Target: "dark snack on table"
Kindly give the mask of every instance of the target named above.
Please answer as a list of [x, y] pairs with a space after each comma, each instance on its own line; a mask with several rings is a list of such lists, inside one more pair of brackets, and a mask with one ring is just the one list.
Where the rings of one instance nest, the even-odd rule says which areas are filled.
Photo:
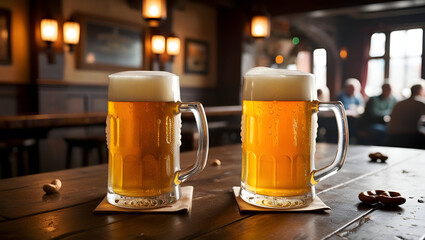
[[395, 206], [403, 204], [406, 202], [406, 198], [402, 197], [400, 193], [394, 191], [376, 190], [371, 190], [373, 191], [369, 191], [361, 192], [358, 196], [359, 200], [360, 200], [365, 203], [372, 204], [379, 202], [380, 202], [385, 205], [390, 206]]
[[378, 159], [382, 161], [380, 162], [386, 162], [386, 161], [388, 158], [389, 157], [379, 152], [375, 152], [377, 153], [370, 153], [369, 156], [371, 160], [371, 161], [376, 162]]

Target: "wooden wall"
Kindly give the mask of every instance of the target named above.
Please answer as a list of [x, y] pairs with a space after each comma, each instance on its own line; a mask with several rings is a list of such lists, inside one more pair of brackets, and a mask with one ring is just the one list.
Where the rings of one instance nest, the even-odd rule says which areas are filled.
[[[112, 19], [119, 21], [128, 21], [140, 26], [143, 32], [149, 32], [150, 30], [142, 18], [140, 9], [130, 4], [131, 1], [113, 0], [94, 1], [74, 0], [16, 0], [18, 1], [0, 1], [0, 8], [11, 12], [12, 63], [7, 65], [0, 65], [0, 105], [6, 106], [0, 109], [0, 115], [8, 115], [64, 112], [68, 108], [63, 108], [64, 104], [73, 109], [69, 112], [82, 111], [92, 111], [98, 109], [106, 110], [106, 103], [108, 75], [118, 70], [95, 70], [78, 68], [76, 62], [76, 53], [68, 51], [68, 47], [62, 43], [61, 24], [75, 13], [80, 13], [98, 16], [99, 18]], [[181, 52], [167, 69], [180, 76], [182, 100], [200, 101], [207, 105], [213, 105], [217, 104], [215, 91], [217, 83], [217, 43], [216, 8], [210, 5], [189, 1], [182, 1], [169, 13], [170, 29], [175, 35], [181, 38]], [[206, 42], [209, 47], [209, 66], [207, 74], [184, 73], [184, 45], [187, 38]], [[47, 46], [40, 38], [39, 22], [41, 18], [49, 14], [59, 20], [59, 39], [53, 45], [55, 53], [55, 63], [48, 63], [45, 51]], [[93, 104], [91, 94], [95, 90], [102, 96], [103, 100], [95, 99]], [[69, 95], [80, 96], [82, 100], [69, 100]], [[78, 105], [83, 102], [87, 106], [96, 106], [92, 108], [72, 106], [74, 104]], [[48, 101], [59, 104], [58, 106], [46, 105]], [[103, 108], [97, 105], [102, 102]], [[150, 69], [148, 64], [144, 70]], [[150, 58], [149, 53], [144, 56]], [[147, 62], [151, 59], [143, 59]], [[146, 45], [142, 47], [148, 49]], [[173, 3], [178, 1], [169, 1]]]

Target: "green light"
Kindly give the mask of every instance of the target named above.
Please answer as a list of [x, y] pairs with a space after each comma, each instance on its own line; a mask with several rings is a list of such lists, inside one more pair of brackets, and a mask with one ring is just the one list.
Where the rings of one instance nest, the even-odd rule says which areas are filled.
[[292, 41], [294, 45], [295, 45], [299, 44], [300, 40], [298, 37], [293, 37]]

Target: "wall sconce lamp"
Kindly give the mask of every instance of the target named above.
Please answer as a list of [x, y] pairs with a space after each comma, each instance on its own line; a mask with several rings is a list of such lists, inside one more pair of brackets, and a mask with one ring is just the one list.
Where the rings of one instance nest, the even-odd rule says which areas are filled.
[[173, 56], [178, 55], [180, 51], [180, 39], [174, 36], [168, 37], [166, 40], [165, 36], [161, 35], [153, 35], [151, 40], [152, 48], [152, 53], [157, 54], [162, 54], [166, 52], [168, 55]]
[[69, 49], [71, 53], [73, 50], [73, 46], [78, 44], [79, 43], [80, 31], [80, 27], [79, 23], [72, 21], [66, 21], [64, 24], [63, 28], [64, 42], [69, 45]]
[[152, 51], [153, 53], [158, 55], [164, 53], [165, 51], [165, 37], [161, 35], [153, 35], [152, 38], [151, 42], [152, 46]]
[[170, 55], [170, 60], [172, 63], [174, 56], [175, 56], [179, 54], [180, 50], [180, 40], [178, 37], [172, 36], [167, 38], [167, 54]]
[[167, 15], [167, 13], [166, 0], [143, 0], [142, 5], [142, 13], [143, 17], [148, 23], [150, 27], [158, 27], [160, 23], [160, 21], [166, 19]]
[[270, 21], [268, 17], [264, 15], [256, 15], [258, 16], [254, 16], [251, 21], [251, 35], [255, 38], [262, 38], [269, 37], [270, 35]]
[[[157, 64], [159, 64], [159, 68], [163, 70], [165, 66], [166, 67], [170, 67], [170, 65], [173, 61], [175, 56], [179, 54], [180, 52], [180, 41], [179, 37], [171, 36], [167, 38], [165, 36], [161, 35], [153, 35], [151, 39], [151, 45], [152, 53], [156, 56], [154, 56], [156, 65]], [[168, 65], [165, 63], [169, 63]], [[167, 70], [170, 71], [172, 70]]]
[[52, 45], [53, 42], [57, 40], [58, 32], [58, 24], [57, 20], [53, 19], [45, 18], [41, 20], [40, 28], [41, 26], [41, 39], [46, 42], [47, 46], [46, 51], [48, 59], [48, 63], [53, 63], [55, 62], [54, 53]]

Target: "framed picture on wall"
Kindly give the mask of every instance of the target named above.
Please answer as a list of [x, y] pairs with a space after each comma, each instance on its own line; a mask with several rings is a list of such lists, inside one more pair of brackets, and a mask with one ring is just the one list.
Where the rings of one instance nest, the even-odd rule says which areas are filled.
[[184, 62], [184, 72], [187, 73], [203, 74], [204, 75], [208, 74], [209, 64], [209, 47], [207, 42], [203, 41], [190, 39], [185, 39]]
[[118, 20], [97, 17], [79, 14], [77, 16], [81, 26], [80, 44], [77, 47], [77, 68], [100, 70], [113, 70], [113, 71], [137, 69], [143, 69], [144, 64], [143, 53], [143, 37], [142, 26], [137, 24], [125, 22]]
[[8, 10], [0, 9], [0, 64], [3, 65], [10, 65], [11, 63], [11, 39], [10, 18], [10, 11]]

